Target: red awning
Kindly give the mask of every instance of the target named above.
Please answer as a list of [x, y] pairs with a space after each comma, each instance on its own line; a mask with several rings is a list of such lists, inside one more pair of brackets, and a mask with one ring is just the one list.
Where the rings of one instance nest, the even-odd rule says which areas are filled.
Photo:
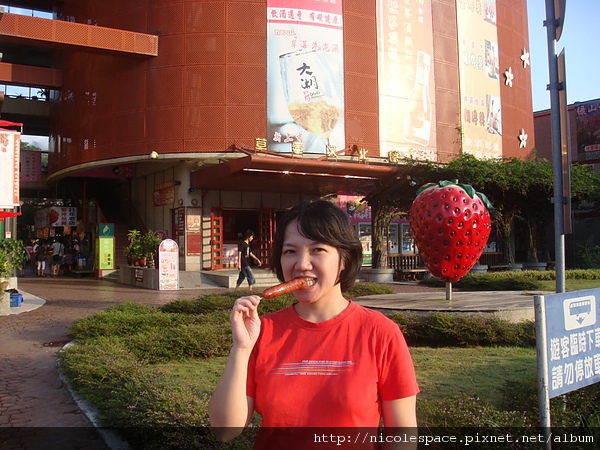
[[334, 159], [322, 160], [255, 154], [250, 155], [215, 165], [207, 166], [191, 173], [190, 180], [190, 187], [196, 189], [221, 190], [243, 190], [321, 195], [339, 192], [366, 192], [372, 188], [378, 180], [385, 179], [398, 169], [394, 166], [342, 161]]
[[18, 127], [22, 128], [23, 127], [23, 123], [12, 122], [10, 121], [0, 119], [0, 127]]
[[21, 215], [21, 212], [9, 211], [1, 211], [0, 209], [0, 219], [7, 218], [9, 218], [19, 216]]

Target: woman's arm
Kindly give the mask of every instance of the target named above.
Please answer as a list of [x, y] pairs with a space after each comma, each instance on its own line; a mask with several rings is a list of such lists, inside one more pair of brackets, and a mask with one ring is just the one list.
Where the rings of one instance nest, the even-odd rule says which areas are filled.
[[224, 371], [211, 398], [208, 411], [211, 425], [218, 439], [225, 441], [230, 440], [238, 436], [250, 421], [254, 412], [254, 400], [246, 395], [246, 384], [249, 358], [260, 333], [260, 320], [257, 309], [261, 299], [257, 296], [250, 296], [237, 299], [232, 309], [230, 320], [232, 325], [233, 345]]
[[251, 350], [247, 349], [232, 348], [224, 371], [211, 397], [208, 410], [211, 426], [216, 437], [222, 442], [226, 442], [238, 436], [248, 424], [252, 418], [254, 410], [254, 400], [246, 395], [246, 382], [248, 362]]
[[[382, 407], [384, 422], [384, 427], [389, 430], [387, 434], [392, 435], [396, 434], [402, 436], [404, 442], [389, 442], [384, 445], [385, 450], [397, 449], [408, 450], [416, 449], [418, 436], [416, 412], [416, 395], [408, 397], [389, 401], [382, 401]], [[411, 436], [415, 442], [411, 442]]]

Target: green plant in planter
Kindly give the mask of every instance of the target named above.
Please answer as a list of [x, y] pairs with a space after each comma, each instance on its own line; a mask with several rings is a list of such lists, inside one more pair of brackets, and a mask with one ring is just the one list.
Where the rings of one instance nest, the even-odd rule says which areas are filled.
[[[163, 239], [159, 236], [156, 236], [152, 230], [148, 230], [147, 232], [140, 237], [141, 249], [143, 256], [149, 261], [153, 262], [154, 255], [158, 252], [158, 247]], [[149, 266], [154, 266], [151, 262]]]
[[0, 241], [0, 278], [7, 278], [14, 275], [14, 269], [20, 269], [24, 267], [25, 260], [25, 256], [23, 248], [23, 243], [21, 240], [5, 239]]
[[141, 244], [140, 239], [142, 235], [140, 231], [136, 229], [128, 230], [127, 238], [129, 243], [124, 249], [124, 253], [128, 259], [128, 264], [134, 264], [134, 260], [139, 260], [141, 256]]

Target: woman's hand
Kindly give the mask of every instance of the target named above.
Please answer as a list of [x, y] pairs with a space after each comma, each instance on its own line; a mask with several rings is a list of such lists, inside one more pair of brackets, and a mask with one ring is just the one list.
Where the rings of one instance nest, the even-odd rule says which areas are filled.
[[242, 297], [237, 299], [234, 304], [230, 316], [230, 321], [232, 326], [233, 342], [234, 347], [252, 349], [259, 336], [261, 324], [257, 309], [260, 302], [260, 297], [256, 295]]

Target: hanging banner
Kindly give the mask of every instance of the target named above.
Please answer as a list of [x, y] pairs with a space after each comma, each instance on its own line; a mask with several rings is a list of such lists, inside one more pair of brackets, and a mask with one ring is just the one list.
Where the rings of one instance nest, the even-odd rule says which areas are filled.
[[457, 0], [457, 23], [459, 47], [459, 68], [461, 103], [461, 123], [463, 151], [479, 158], [502, 158], [502, 126], [500, 92], [501, 78], [498, 51], [498, 41], [496, 19], [496, 0], [485, 0], [481, 2]]
[[342, 16], [342, 0], [267, 0], [267, 146], [270, 151], [291, 152], [294, 144], [298, 153], [299, 142], [304, 153], [325, 154], [328, 145], [334, 146], [339, 150], [345, 148], [344, 127], [343, 29]]
[[20, 140], [20, 133], [8, 130], [0, 129], [0, 209], [12, 209], [19, 206], [19, 172]]
[[42, 182], [42, 152], [38, 151], [21, 151], [20, 179], [23, 182]]
[[379, 125], [381, 156], [389, 156], [391, 160], [402, 158], [437, 161], [434, 75], [433, 66], [433, 33], [431, 9], [431, 0], [419, 0], [400, 2], [394, 2], [379, 0], [377, 4], [379, 110]]
[[51, 207], [35, 211], [34, 216], [34, 224], [36, 229], [40, 229], [48, 227], [71, 226], [77, 226], [77, 207]]

